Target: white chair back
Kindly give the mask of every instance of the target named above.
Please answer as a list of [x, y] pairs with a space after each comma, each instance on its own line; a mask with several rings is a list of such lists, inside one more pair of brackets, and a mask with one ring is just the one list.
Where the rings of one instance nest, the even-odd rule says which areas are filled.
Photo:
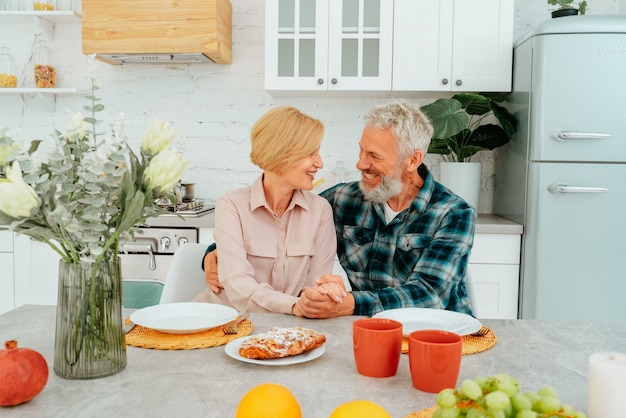
[[466, 275], [466, 288], [472, 309], [473, 313], [476, 318], [480, 318], [481, 312], [480, 314], [480, 309], [479, 305], [477, 292], [476, 285], [468, 267]]
[[178, 248], [174, 254], [166, 279], [159, 303], [191, 302], [190, 301], [208, 287], [205, 280], [204, 272], [201, 267], [202, 259], [208, 245], [196, 243], [187, 243]]

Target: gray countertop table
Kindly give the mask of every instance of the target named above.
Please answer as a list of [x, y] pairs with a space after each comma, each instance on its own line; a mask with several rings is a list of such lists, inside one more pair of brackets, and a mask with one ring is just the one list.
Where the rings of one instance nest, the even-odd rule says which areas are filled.
[[[356, 317], [346, 317], [324, 320], [312, 320], [279, 314], [252, 314], [250, 318], [255, 327], [254, 333], [266, 332], [271, 326], [301, 326], [315, 329], [327, 335], [326, 351], [320, 358], [304, 363], [286, 366], [270, 367], [241, 362], [226, 355], [223, 346], [204, 349], [169, 351], [127, 347], [128, 364], [125, 370], [110, 377], [91, 380], [67, 380], [57, 377], [53, 370], [55, 306], [26, 305], [0, 316], [0, 342], [16, 338], [20, 346], [38, 350], [46, 359], [50, 369], [49, 380], [44, 390], [30, 402], [13, 408], [0, 407], [0, 417], [173, 417], [177, 416], [233, 418], [240, 398], [255, 385], [265, 382], [279, 383], [289, 388], [298, 400], [305, 418], [327, 418], [338, 404], [357, 399], [367, 399], [380, 404], [395, 418], [401, 418], [412, 412], [434, 405], [436, 395], [422, 392], [412, 387], [407, 356], [403, 354], [397, 376], [379, 379], [361, 376], [356, 371], [352, 352], [351, 327]], [[552, 385], [558, 390], [561, 400], [581, 410], [586, 410], [588, 359], [591, 353], [605, 351], [626, 352], [626, 323], [511, 320], [483, 320], [496, 334], [499, 342], [486, 352], [463, 356], [459, 380], [503, 372], [520, 379], [523, 390], [536, 390], [543, 385]]]

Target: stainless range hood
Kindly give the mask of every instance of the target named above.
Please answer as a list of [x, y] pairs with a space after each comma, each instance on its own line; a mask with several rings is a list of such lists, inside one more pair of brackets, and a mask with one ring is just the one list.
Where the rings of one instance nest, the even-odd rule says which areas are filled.
[[232, 60], [232, 6], [229, 0], [188, 0], [182, 1], [160, 0], [106, 0], [82, 0], [82, 28], [83, 54], [95, 54], [100, 60], [113, 64], [136, 63], [208, 63], [230, 64]]
[[112, 64], [141, 63], [213, 63], [206, 55], [198, 53], [199, 54], [97, 54], [97, 58], [105, 62]]

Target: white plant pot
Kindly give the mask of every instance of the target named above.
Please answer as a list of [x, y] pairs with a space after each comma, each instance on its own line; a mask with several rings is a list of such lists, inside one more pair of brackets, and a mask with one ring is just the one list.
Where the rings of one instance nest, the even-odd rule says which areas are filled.
[[440, 182], [451, 190], [456, 194], [461, 197], [478, 212], [478, 207], [482, 174], [482, 162], [440, 162]]

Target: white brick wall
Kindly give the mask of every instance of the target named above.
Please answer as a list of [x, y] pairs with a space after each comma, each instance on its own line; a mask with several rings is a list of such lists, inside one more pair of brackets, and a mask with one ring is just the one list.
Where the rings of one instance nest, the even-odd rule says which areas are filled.
[[[330, 172], [335, 161], [343, 160], [357, 178], [355, 166], [358, 152], [358, 141], [362, 128], [361, 115], [373, 104], [385, 102], [387, 98], [365, 96], [357, 98], [280, 98], [269, 95], [263, 88], [263, 40], [264, 2], [257, 0], [231, 0], [233, 4], [233, 64], [154, 65], [140, 64], [115, 66], [99, 63], [93, 71], [82, 54], [80, 23], [58, 24], [55, 29], [50, 61], [58, 70], [58, 86], [88, 88], [90, 76], [94, 72], [101, 89], [98, 94], [106, 108], [102, 116], [110, 124], [115, 112], [123, 112], [129, 123], [128, 132], [131, 142], [138, 144], [145, 129], [154, 116], [173, 122], [179, 133], [178, 138], [191, 165], [184, 180], [196, 183], [196, 197], [214, 200], [226, 191], [250, 183], [260, 172], [249, 161], [249, 129], [258, 117], [273, 106], [287, 104], [295, 106], [326, 123], [326, 134], [322, 149], [325, 166], [322, 175], [332, 182]], [[86, 103], [83, 97], [59, 96], [52, 110], [37, 98], [8, 95], [0, 95], [0, 125], [18, 129], [25, 138], [48, 138], [54, 128], [64, 129], [66, 109], [79, 112]], [[34, 23], [3, 23], [0, 27], [0, 37], [16, 57], [20, 86], [32, 87], [34, 83], [29, 61], [36, 34], [42, 30]], [[544, 0], [516, 0], [515, 37], [519, 37], [541, 20], [548, 19], [551, 8]], [[494, 152], [484, 152], [477, 157], [483, 162], [484, 174], [479, 211], [484, 214], [493, 212]], [[590, 0], [589, 14], [615, 14], [622, 6], [622, 13], [626, 13], [625, 0]], [[431, 102], [442, 95], [432, 94], [410, 99], [420, 104]], [[438, 176], [438, 157], [428, 159], [433, 171]]]

